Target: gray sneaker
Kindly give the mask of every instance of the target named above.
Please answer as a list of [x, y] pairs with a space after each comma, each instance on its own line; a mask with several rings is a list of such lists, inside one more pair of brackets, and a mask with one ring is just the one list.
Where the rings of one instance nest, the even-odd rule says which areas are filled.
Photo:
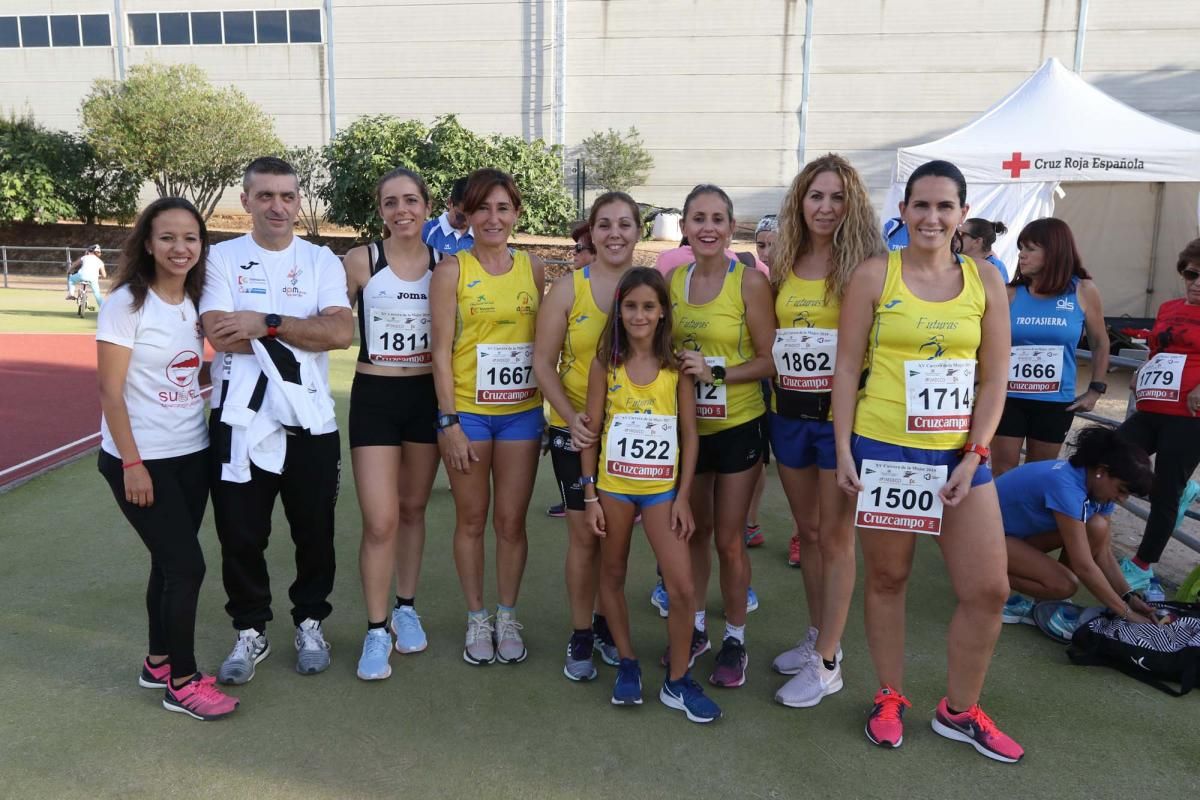
[[270, 653], [270, 646], [266, 636], [252, 628], [239, 631], [237, 640], [231, 652], [219, 669], [217, 679], [221, 684], [238, 685], [247, 683], [254, 677], [256, 664], [265, 659]]
[[813, 652], [793, 677], [779, 689], [775, 695], [775, 700], [783, 705], [796, 708], [805, 708], [817, 705], [822, 698], [841, 690], [843, 683], [840, 667], [835, 661], [835, 667], [832, 671], [825, 669], [820, 656]]
[[520, 632], [523, 626], [517, 621], [515, 613], [511, 611], [498, 611], [496, 618], [495, 640], [496, 644], [496, 658], [502, 663], [519, 663], [528, 656]]
[[[819, 631], [814, 627], [809, 627], [805, 639], [801, 640], [796, 646], [780, 654], [772, 664], [772, 668], [778, 673], [788, 675], [796, 675], [803, 669], [809, 654], [815, 653], [815, 645]], [[839, 643], [835, 656], [836, 662], [840, 665], [843, 658], [843, 653]]]
[[573, 681], [589, 681], [597, 678], [597, 672], [592, 656], [594, 646], [592, 633], [573, 633], [569, 641], [567, 649], [564, 670], [564, 676]]
[[297, 628], [295, 642], [297, 653], [296, 671], [301, 674], [315, 674], [323, 671], [329, 667], [330, 661], [330, 645], [325, 641], [320, 621], [306, 618]]
[[468, 663], [474, 665], [492, 664], [496, 658], [495, 647], [493, 641], [493, 627], [491, 623], [491, 617], [475, 617], [468, 614], [468, 623], [463, 658]]

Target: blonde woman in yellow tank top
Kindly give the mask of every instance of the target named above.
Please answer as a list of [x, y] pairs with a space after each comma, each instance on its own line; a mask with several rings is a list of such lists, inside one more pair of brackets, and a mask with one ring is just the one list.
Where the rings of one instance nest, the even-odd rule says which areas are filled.
[[587, 229], [597, 256], [591, 263], [555, 281], [539, 311], [533, 366], [541, 389], [551, 408], [549, 438], [552, 462], [567, 520], [568, 538], [565, 571], [572, 630], [563, 673], [571, 680], [590, 680], [596, 677], [592, 654], [595, 647], [605, 662], [617, 666], [616, 649], [603, 614], [593, 612], [596, 606], [600, 543], [586, 525], [579, 449], [596, 444], [585, 409], [588, 377], [618, 282], [632, 266], [634, 249], [641, 236], [641, 216], [635, 200], [623, 192], [608, 192], [597, 198], [591, 209]]
[[[955, 165], [936, 160], [916, 168], [909, 179], [899, 211], [910, 232], [910, 246], [885, 258], [870, 258], [855, 270], [843, 299], [833, 397], [838, 484], [858, 505], [856, 516], [864, 558], [866, 633], [880, 686], [865, 730], [870, 742], [896, 748], [903, 742], [903, 710], [912, 705], [903, 695], [905, 598], [917, 536], [913, 529], [935, 532], [958, 601], [947, 634], [947, 692], [937, 706], [932, 725], [941, 736], [971, 744], [981, 754], [1004, 763], [1019, 760], [1024, 750], [995, 726], [978, 704], [1001, 624], [1001, 612], [1009, 593], [1004, 536], [996, 492], [985, 460], [1004, 405], [1010, 345], [1007, 293], [997, 269], [981, 269], [954, 251], [955, 232], [967, 216], [966, 181]], [[860, 369], [865, 357], [868, 374], [860, 392]]]
[[[430, 281], [434, 377], [439, 409], [439, 444], [455, 502], [454, 558], [469, 613], [463, 659], [473, 665], [524, 661], [526, 652], [515, 610], [527, 555], [526, 517], [536, 472], [543, 423], [540, 394], [532, 377], [532, 352], [537, 309], [543, 293], [544, 264], [538, 257], [508, 249], [508, 241], [521, 209], [521, 196], [510, 176], [495, 169], [481, 169], [470, 175], [463, 206], [473, 230], [474, 247], [440, 262]], [[494, 624], [483, 602], [484, 536], [490, 507], [496, 537], [497, 611]]]
[[704, 606], [711, 566], [712, 542], [716, 540], [726, 627], [710, 683], [730, 688], [743, 685], [746, 665], [745, 634], [750, 567], [744, 536], [746, 519], [757, 478], [762, 469], [766, 443], [766, 410], [759, 381], [775, 372], [770, 352], [775, 328], [770, 285], [764, 275], [728, 258], [725, 252], [736, 228], [731, 200], [721, 188], [706, 184], [695, 187], [684, 202], [683, 232], [693, 250], [696, 263], [677, 267], [670, 276], [674, 340], [684, 373], [697, 381], [697, 413], [700, 442], [692, 504], [697, 530], [690, 543], [698, 606], [692, 648], [693, 658], [709, 649]]
[[776, 295], [775, 311], [777, 332], [773, 355], [776, 365], [769, 429], [779, 477], [797, 528], [797, 547], [810, 621], [797, 646], [779, 655], [772, 664], [776, 672], [793, 676], [776, 692], [775, 701], [790, 707], [810, 707], [842, 688], [841, 643], [855, 582], [855, 547], [852, 508], [837, 484], [833, 424], [828, 413], [841, 299], [855, 266], [883, 249], [878, 222], [862, 179], [846, 159], [830, 153], [809, 163], [793, 180], [780, 213], [780, 234], [771, 276]]

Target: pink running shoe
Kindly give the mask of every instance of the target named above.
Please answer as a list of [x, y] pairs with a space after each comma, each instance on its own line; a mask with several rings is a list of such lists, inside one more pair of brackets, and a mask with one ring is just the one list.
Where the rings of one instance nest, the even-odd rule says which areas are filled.
[[888, 685], [879, 690], [874, 699], [874, 706], [869, 715], [865, 730], [868, 739], [874, 744], [894, 748], [898, 748], [903, 743], [903, 714], [905, 708], [911, 707], [911, 702]]
[[789, 548], [788, 565], [792, 567], [799, 567], [801, 563], [801, 541], [798, 534], [792, 536], [789, 541]]
[[205, 680], [206, 676], [201, 675], [178, 688], [167, 685], [162, 703], [163, 707], [169, 711], [184, 713], [198, 720], [206, 721], [218, 719], [232, 713], [239, 706], [239, 700], [221, 692], [212, 681]]
[[1007, 763], [1016, 763], [1023, 757], [1024, 751], [1013, 739], [998, 729], [995, 724], [982, 710], [978, 704], [958, 714], [951, 714], [944, 696], [939, 703], [932, 724], [933, 730], [944, 737], [954, 740], [969, 743], [981, 754], [991, 759]]
[[[156, 666], [149, 663], [148, 659], [144, 659], [141, 672], [138, 679], [139, 685], [144, 688], [157, 689], [165, 689], [170, 677], [170, 665], [168, 660]], [[202, 674], [201, 681], [211, 684], [215, 684], [216, 676]]]

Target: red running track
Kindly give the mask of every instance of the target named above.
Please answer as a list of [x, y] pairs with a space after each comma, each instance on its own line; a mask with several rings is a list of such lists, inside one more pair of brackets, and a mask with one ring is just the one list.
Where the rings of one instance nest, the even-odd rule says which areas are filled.
[[94, 337], [88, 334], [24, 334], [0, 333], [0, 486], [21, 480], [97, 446], [99, 442], [100, 408], [96, 383], [96, 347]]

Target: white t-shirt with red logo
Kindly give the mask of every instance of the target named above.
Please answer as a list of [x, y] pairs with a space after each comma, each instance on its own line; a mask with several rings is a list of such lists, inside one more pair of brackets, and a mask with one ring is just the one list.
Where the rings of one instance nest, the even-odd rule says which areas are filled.
[[[279, 251], [265, 250], [248, 234], [211, 246], [206, 267], [206, 279], [199, 310], [202, 315], [210, 311], [253, 311], [300, 318], [314, 317], [327, 308], [341, 307], [350, 308], [344, 266], [328, 247], [318, 246], [296, 237], [286, 249]], [[219, 386], [225, 375], [225, 365], [233, 359], [254, 359], [254, 355], [218, 353], [213, 363], [214, 407], [219, 404]], [[328, 352], [316, 355], [325, 393], [333, 400], [328, 382]], [[336, 422], [331, 422], [328, 429], [314, 433], [328, 433], [336, 430]]]
[[[101, 308], [98, 319], [96, 339], [130, 349], [131, 355], [123, 395], [136, 445], [142, 460], [170, 458], [197, 452], [207, 447], [208, 437], [199, 379], [203, 350], [203, 341], [196, 309], [190, 298], [178, 305], [169, 304], [150, 290], [141, 309], [133, 310], [133, 295], [124, 285], [109, 295]], [[101, 431], [103, 450], [113, 456], [121, 458], [106, 421], [102, 416]]]

